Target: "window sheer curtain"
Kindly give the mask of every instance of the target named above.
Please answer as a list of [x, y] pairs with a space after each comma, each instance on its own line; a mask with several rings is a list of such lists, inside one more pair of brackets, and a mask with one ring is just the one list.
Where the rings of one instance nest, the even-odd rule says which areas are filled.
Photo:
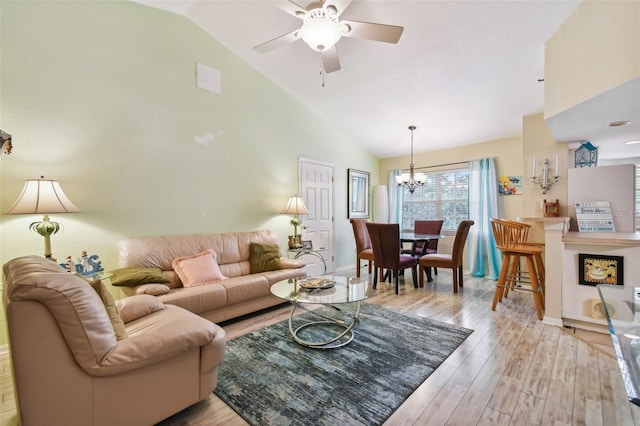
[[500, 253], [496, 246], [491, 226], [490, 218], [499, 217], [497, 203], [498, 192], [497, 187], [497, 180], [494, 160], [489, 158], [469, 162], [469, 218], [475, 222], [469, 231], [468, 240], [468, 251], [470, 271], [474, 277], [485, 277], [496, 281], [498, 277], [502, 261]]
[[400, 223], [402, 208], [402, 192], [400, 187], [397, 183], [396, 176], [401, 174], [401, 170], [391, 170], [388, 175], [389, 207], [389, 212], [388, 223]]

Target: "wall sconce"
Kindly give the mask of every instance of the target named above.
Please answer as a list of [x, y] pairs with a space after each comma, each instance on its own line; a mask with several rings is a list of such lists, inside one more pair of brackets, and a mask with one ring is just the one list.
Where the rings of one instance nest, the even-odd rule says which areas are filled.
[[549, 174], [550, 167], [549, 167], [549, 159], [544, 159], [542, 172], [542, 176], [538, 177], [536, 174], [537, 164], [535, 155], [533, 158], [533, 164], [532, 169], [531, 182], [538, 184], [541, 188], [542, 194], [546, 194], [546, 191], [551, 188], [553, 184], [559, 181], [559, 164], [558, 157], [556, 154], [555, 161], [555, 170], [554, 174], [550, 179]]

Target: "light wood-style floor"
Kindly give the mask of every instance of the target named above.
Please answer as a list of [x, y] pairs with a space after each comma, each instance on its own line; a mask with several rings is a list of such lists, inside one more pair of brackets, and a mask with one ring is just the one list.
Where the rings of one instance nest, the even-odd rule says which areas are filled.
[[[475, 331], [403, 404], [384, 425], [621, 425], [640, 425], [640, 408], [628, 402], [622, 381], [607, 336], [574, 332], [543, 324], [536, 317], [530, 293], [521, 292], [511, 293], [495, 312], [490, 311], [495, 282], [465, 276], [464, 287], [457, 296], [452, 293], [451, 274], [443, 269], [433, 282], [420, 289], [413, 288], [409, 271], [401, 284], [401, 295], [395, 295], [392, 284], [379, 283], [376, 295], [366, 301], [405, 312], [471, 328]], [[246, 424], [237, 414], [213, 395], [207, 399], [162, 422], [161, 426], [242, 425]], [[290, 307], [284, 306], [222, 324], [230, 339], [285, 319]], [[17, 425], [11, 390], [8, 401], [2, 401], [0, 424]], [[0, 370], [3, 379], [2, 390], [6, 391], [6, 370]], [[0, 368], [7, 364], [6, 356], [0, 359]]]

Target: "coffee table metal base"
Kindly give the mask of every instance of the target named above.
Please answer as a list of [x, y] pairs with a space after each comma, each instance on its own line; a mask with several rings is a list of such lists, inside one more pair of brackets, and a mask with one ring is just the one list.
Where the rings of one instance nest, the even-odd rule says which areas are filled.
[[[360, 302], [355, 302], [356, 308], [352, 316], [346, 321], [320, 314], [308, 309], [299, 303], [292, 302], [292, 307], [289, 319], [289, 329], [292, 336], [297, 343], [307, 347], [319, 349], [329, 349], [341, 347], [347, 345], [353, 340], [354, 336], [352, 329], [357, 324], [360, 310]], [[326, 329], [334, 328], [338, 328], [337, 334], [325, 340], [315, 341], [306, 340], [299, 336], [301, 331], [314, 327], [322, 327]], [[297, 308], [301, 309], [320, 319], [316, 321], [309, 321], [295, 328], [293, 324], [294, 314]], [[324, 305], [340, 312], [344, 312], [343, 310], [333, 305]], [[294, 318], [300, 319], [300, 316]]]

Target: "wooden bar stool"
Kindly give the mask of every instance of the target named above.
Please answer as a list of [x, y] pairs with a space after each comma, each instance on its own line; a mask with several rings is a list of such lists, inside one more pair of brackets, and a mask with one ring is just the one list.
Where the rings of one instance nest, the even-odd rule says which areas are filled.
[[[500, 221], [510, 228], [511, 236], [512, 239], [506, 245], [514, 244], [544, 248], [544, 242], [533, 242], [529, 241], [529, 232], [531, 228], [531, 225], [516, 221], [504, 219], [496, 219], [496, 221]], [[544, 283], [545, 271], [542, 255], [542, 249], [539, 253], [536, 249], [534, 256], [536, 266], [536, 270], [538, 274], [538, 281], [541, 285], [541, 290], [543, 294], [543, 301], [545, 289]], [[522, 271], [520, 262], [516, 262], [515, 265], [517, 273], [516, 286], [521, 282], [529, 283], [528, 271]], [[506, 298], [509, 289], [505, 289], [504, 293]]]
[[[534, 243], [526, 243], [530, 226], [519, 222], [503, 220], [493, 218], [491, 222], [497, 248], [503, 253], [503, 263], [497, 283], [492, 308], [495, 311], [498, 302], [508, 295], [509, 290], [532, 291], [538, 319], [542, 320], [542, 313], [545, 304], [544, 299], [545, 274], [542, 259], [542, 248]], [[519, 271], [521, 257], [525, 259], [526, 271]], [[530, 288], [521, 285], [530, 283]]]

